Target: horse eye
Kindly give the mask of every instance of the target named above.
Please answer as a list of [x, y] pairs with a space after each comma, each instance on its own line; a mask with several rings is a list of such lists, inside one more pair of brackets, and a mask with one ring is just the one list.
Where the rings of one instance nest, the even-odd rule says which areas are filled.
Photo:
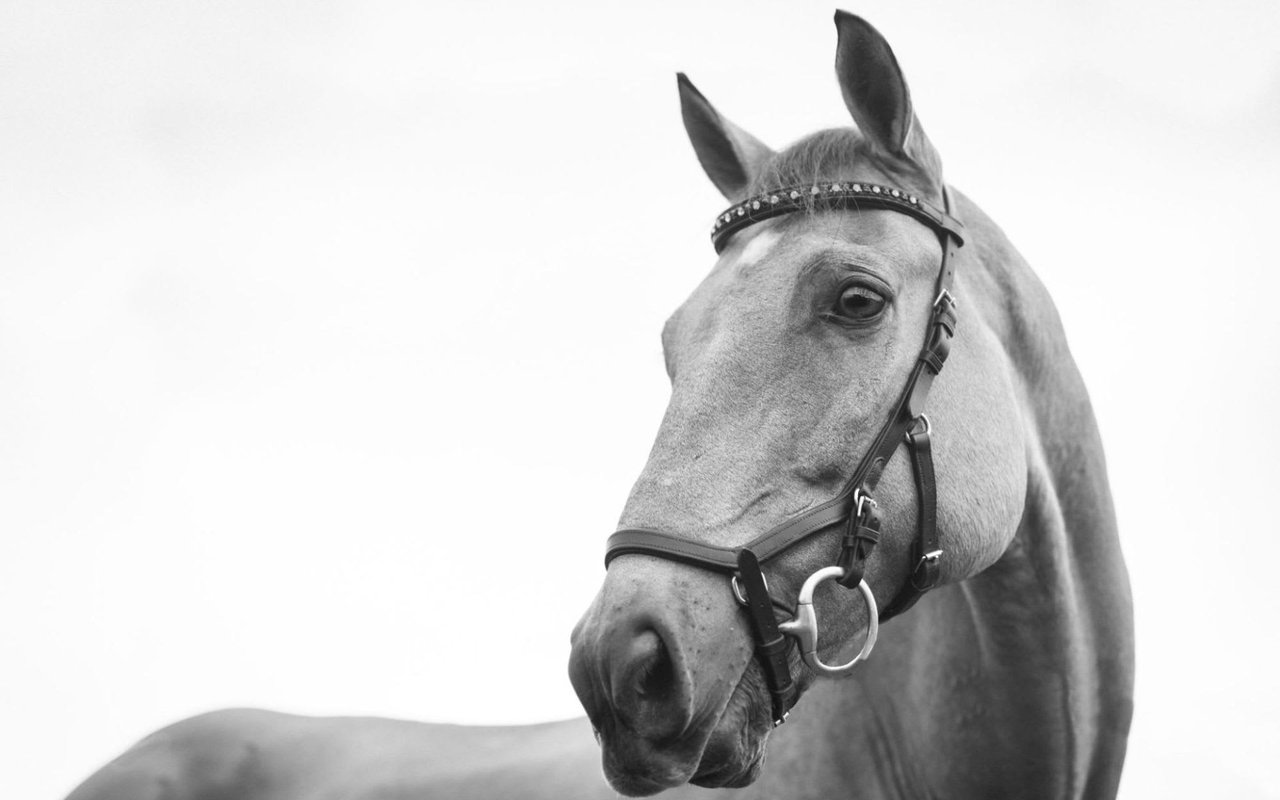
[[837, 304], [836, 312], [838, 316], [849, 320], [861, 322], [873, 320], [882, 313], [887, 303], [887, 299], [877, 291], [865, 285], [855, 284], [844, 288]]

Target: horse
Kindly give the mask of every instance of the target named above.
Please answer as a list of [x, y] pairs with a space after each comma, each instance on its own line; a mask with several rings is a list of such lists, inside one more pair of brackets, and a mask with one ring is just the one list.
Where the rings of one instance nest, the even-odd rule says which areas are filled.
[[1118, 538], [1099, 431], [1056, 311], [1044, 288], [998, 227], [972, 201], [943, 182], [941, 161], [914, 112], [904, 74], [884, 37], [863, 19], [837, 11], [836, 78], [855, 127], [821, 131], [777, 152], [720, 114], [686, 78], [679, 79], [683, 121], [705, 173], [732, 205], [718, 217], [711, 235], [719, 256], [711, 272], [666, 322], [662, 336], [672, 394], [654, 445], [608, 545], [604, 583], [572, 633], [571, 680], [600, 739], [606, 777], [621, 794], [640, 797], [678, 786], [741, 787], [747, 797], [974, 798], [1007, 797], [1104, 798], [1117, 792], [1131, 717], [1134, 649], [1131, 594]]
[[[707, 176], [734, 205], [716, 220], [717, 264], [662, 330], [672, 395], [652, 452], [624, 508], [600, 590], [571, 634], [569, 676], [588, 718], [516, 728], [452, 726], [373, 718], [314, 718], [233, 708], [194, 717], [153, 733], [83, 782], [67, 800], [260, 800], [524, 797], [702, 796], [715, 786], [746, 798], [1114, 797], [1132, 713], [1132, 606], [1096, 423], [1056, 313], [1044, 288], [993, 222], [942, 179], [941, 162], [916, 118], [897, 59], [880, 33], [859, 17], [837, 11], [837, 79], [856, 127], [818, 132], [777, 153], [727, 119], [681, 74], [678, 87], [684, 124]], [[849, 663], [832, 667], [831, 658], [861, 642]]]

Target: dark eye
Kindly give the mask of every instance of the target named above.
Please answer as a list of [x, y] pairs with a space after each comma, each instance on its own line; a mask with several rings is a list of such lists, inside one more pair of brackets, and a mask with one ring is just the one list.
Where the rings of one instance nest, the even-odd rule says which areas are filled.
[[847, 285], [843, 290], [835, 308], [836, 315], [844, 319], [857, 322], [866, 322], [874, 319], [882, 313], [887, 303], [885, 296], [871, 287], [861, 284]]

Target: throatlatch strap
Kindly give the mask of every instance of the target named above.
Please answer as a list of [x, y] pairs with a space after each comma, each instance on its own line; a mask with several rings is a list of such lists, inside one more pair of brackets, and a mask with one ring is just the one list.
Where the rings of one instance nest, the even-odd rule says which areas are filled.
[[926, 592], [936, 587], [940, 578], [940, 559], [942, 554], [937, 531], [937, 491], [932, 455], [930, 434], [926, 425], [922, 430], [908, 432], [907, 439], [918, 501], [918, 537], [912, 545], [913, 569], [907, 583], [880, 615], [880, 621], [883, 622], [910, 609]]

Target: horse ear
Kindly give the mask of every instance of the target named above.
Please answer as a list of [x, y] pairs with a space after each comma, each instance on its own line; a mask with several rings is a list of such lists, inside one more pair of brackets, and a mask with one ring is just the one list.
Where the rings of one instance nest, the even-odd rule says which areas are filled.
[[937, 176], [938, 158], [914, 114], [907, 85], [893, 52], [882, 35], [861, 17], [838, 10], [835, 15], [838, 38], [835, 66], [844, 101], [863, 135], [875, 149], [886, 155], [909, 160], [933, 175]]
[[698, 159], [711, 180], [726, 198], [736, 201], [744, 196], [753, 179], [773, 153], [768, 146], [720, 115], [683, 73], [677, 75], [683, 122]]

